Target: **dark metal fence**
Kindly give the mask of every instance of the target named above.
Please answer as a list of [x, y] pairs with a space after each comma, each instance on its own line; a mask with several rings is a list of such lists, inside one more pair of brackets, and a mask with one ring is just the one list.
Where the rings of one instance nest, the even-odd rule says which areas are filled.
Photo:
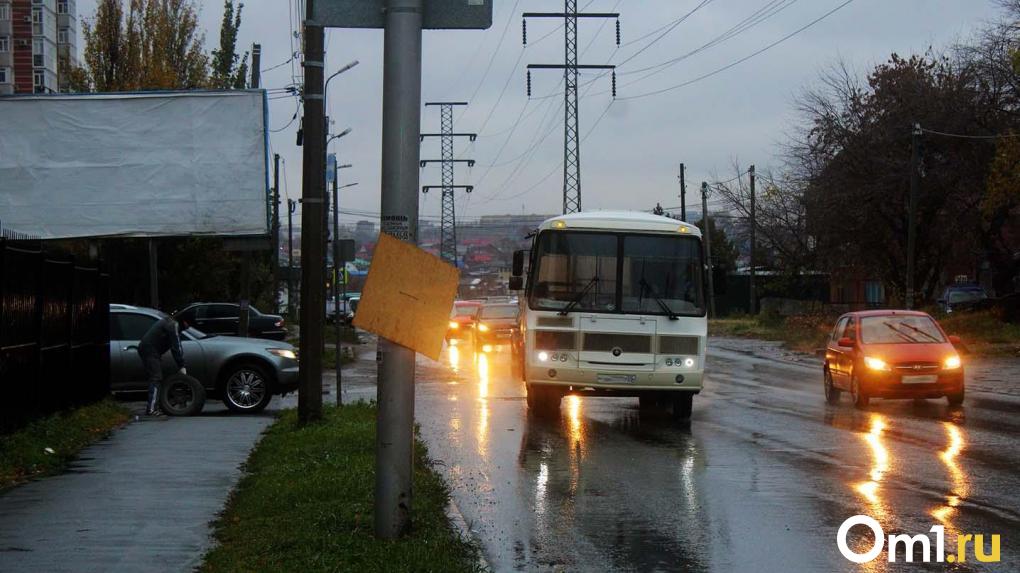
[[10, 431], [37, 417], [97, 400], [109, 393], [109, 332], [108, 277], [95, 267], [78, 265], [73, 258], [47, 255], [37, 243], [0, 239], [0, 432]]

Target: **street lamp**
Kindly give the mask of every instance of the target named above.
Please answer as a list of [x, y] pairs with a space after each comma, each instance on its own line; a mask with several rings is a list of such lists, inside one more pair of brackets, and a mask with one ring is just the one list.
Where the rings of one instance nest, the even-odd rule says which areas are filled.
[[[337, 406], [342, 406], [342, 390], [341, 383], [342, 379], [341, 368], [341, 326], [340, 307], [341, 295], [338, 284], [342, 275], [344, 278], [343, 295], [346, 296], [346, 261], [341, 261], [339, 237], [339, 213], [338, 190], [346, 188], [356, 186], [357, 182], [348, 183], [342, 186], [337, 186], [338, 173], [334, 173], [333, 203], [333, 256], [334, 278], [333, 283], [334, 305], [335, 351], [335, 365]], [[342, 166], [338, 165], [336, 169], [352, 167], [348, 164]]]
[[325, 101], [325, 96], [328, 89], [329, 82], [334, 78], [339, 75], [351, 69], [359, 64], [359, 60], [354, 60], [341, 68], [328, 77], [324, 85], [323, 95]]

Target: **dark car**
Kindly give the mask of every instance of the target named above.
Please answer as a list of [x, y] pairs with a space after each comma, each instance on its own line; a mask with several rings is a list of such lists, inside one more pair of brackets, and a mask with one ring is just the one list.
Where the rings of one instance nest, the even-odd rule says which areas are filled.
[[[209, 396], [221, 398], [226, 406], [234, 412], [251, 413], [260, 411], [268, 405], [273, 395], [291, 392], [297, 390], [298, 362], [294, 347], [285, 342], [207, 334], [194, 327], [181, 332], [181, 343], [188, 374], [201, 382]], [[166, 315], [155, 309], [117, 304], [110, 304], [110, 362], [111, 390], [115, 392], [141, 392], [147, 389], [148, 383], [137, 348], [140, 339], [155, 322]], [[164, 377], [173, 374], [178, 369], [169, 352], [162, 356]]]
[[946, 288], [937, 302], [942, 310], [947, 313], [951, 313], [955, 310], [963, 310], [973, 306], [989, 298], [986, 292], [981, 286], [974, 284], [954, 284]]
[[463, 301], [457, 300], [454, 304], [450, 317], [446, 339], [449, 341], [456, 340], [472, 340], [474, 336], [474, 330], [481, 303], [477, 301]]
[[484, 350], [486, 346], [512, 344], [518, 327], [519, 315], [519, 306], [514, 303], [502, 303], [498, 304], [483, 304], [478, 313], [476, 331], [476, 343]]
[[[177, 312], [197, 329], [210, 334], [237, 335], [239, 330], [239, 303], [194, 303]], [[278, 315], [264, 314], [249, 305], [249, 317], [248, 336], [274, 340], [285, 340], [287, 334], [284, 318]]]
[[960, 344], [959, 337], [948, 336], [931, 316], [923, 312], [900, 310], [877, 310], [849, 313], [839, 318], [828, 342], [824, 367], [824, 391], [828, 403], [837, 403], [842, 391], [849, 391], [855, 407], [866, 408], [871, 398], [935, 398], [946, 397], [950, 405], [960, 405], [964, 399], [964, 369], [955, 345]]

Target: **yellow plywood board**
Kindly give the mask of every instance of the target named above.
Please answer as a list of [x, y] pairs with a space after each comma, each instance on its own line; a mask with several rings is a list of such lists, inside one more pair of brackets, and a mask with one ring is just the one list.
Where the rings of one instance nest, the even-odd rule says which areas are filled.
[[438, 361], [449, 322], [449, 316], [458, 287], [459, 271], [440, 259], [412, 245], [381, 233], [362, 292], [354, 325], [416, 351]]

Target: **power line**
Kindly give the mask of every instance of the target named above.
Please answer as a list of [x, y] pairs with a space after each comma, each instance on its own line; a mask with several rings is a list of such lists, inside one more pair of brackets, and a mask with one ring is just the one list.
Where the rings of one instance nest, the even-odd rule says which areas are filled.
[[672, 23], [657, 37], [624, 60], [615, 65], [622, 66], [629, 62], [649, 48], [661, 40], [670, 33], [677, 27], [695, 13], [714, 0], [703, 0], [698, 5], [684, 15], [677, 19]]
[[748, 55], [713, 71], [676, 85], [636, 95], [617, 98], [621, 100], [633, 100], [669, 92], [684, 87], [711, 77], [736, 66], [753, 58], [786, 41], [820, 22], [856, 0], [845, 0], [844, 2], [814, 20], [783, 37]]
[[[668, 68], [701, 52], [720, 44], [741, 34], [774, 16], [799, 0], [771, 0], [767, 4], [722, 33], [716, 36], [704, 44], [680, 56], [649, 66], [633, 70], [620, 71], [618, 75], [630, 75], [652, 70], [652, 72], [624, 85], [631, 85], [646, 78], [661, 72]], [[618, 64], [622, 66], [625, 62]]]
[[941, 136], [965, 139], [972, 139], [985, 140], [1009, 138], [1020, 137], [1020, 133], [999, 134], [985, 135], [977, 135], [959, 134], [937, 131], [921, 127], [921, 132]]

